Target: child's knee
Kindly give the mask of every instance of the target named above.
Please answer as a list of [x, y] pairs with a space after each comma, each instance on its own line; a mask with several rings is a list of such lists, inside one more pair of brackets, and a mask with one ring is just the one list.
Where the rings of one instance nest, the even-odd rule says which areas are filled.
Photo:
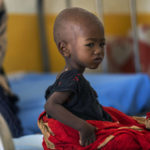
[[112, 149], [112, 148], [116, 150], [121, 150], [119, 149], [124, 150], [140, 150], [141, 148], [141, 147], [136, 140], [135, 137], [127, 133], [122, 133], [124, 134], [117, 135], [112, 141], [107, 144], [105, 148], [107, 149], [105, 150], [111, 149]]

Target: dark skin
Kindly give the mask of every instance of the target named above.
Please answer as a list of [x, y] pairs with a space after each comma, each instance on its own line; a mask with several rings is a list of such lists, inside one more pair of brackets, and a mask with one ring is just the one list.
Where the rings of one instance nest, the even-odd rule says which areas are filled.
[[[75, 21], [71, 21], [66, 24], [67, 32], [69, 36], [69, 41], [60, 40], [57, 45], [60, 52], [63, 56], [65, 58], [66, 64], [65, 68], [62, 72], [73, 69], [75, 69], [82, 73], [84, 72], [85, 68], [89, 68], [94, 69], [98, 67], [102, 60], [104, 56], [104, 47], [105, 43], [104, 34], [104, 30], [102, 24], [96, 18], [91, 26], [89, 19], [84, 18], [82, 18]], [[82, 119], [76, 116], [70, 112], [65, 108], [63, 106], [64, 103], [71, 100], [72, 95], [74, 94], [69, 91], [67, 92], [54, 92], [48, 99], [45, 105], [45, 110], [47, 114], [48, 114], [57, 120], [79, 131], [79, 142], [81, 146], [87, 146], [92, 143], [96, 140], [96, 136], [95, 134], [96, 128]], [[72, 38], [70, 38], [71, 34]]]
[[54, 92], [49, 98], [46, 103], [45, 108], [46, 112], [52, 116], [52, 117], [69, 126], [79, 131], [80, 141], [79, 141], [82, 146], [86, 146], [92, 143], [96, 140], [95, 133], [95, 127], [91, 125], [85, 121], [76, 116], [71, 113], [61, 105], [68, 100], [71, 95], [71, 93], [69, 92]]

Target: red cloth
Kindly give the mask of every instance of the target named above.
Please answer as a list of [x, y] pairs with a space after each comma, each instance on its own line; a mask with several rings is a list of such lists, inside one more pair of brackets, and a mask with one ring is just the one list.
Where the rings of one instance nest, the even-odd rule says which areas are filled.
[[[39, 120], [43, 119], [43, 122], [48, 123], [48, 125], [51, 130], [54, 134], [54, 137], [53, 135], [49, 136], [48, 140], [52, 142], [55, 146], [55, 150], [96, 150], [102, 144], [101, 150], [142, 150], [150, 150], [150, 131], [146, 130], [145, 125], [144, 125], [137, 123], [137, 121], [121, 112], [113, 108], [109, 107], [104, 107], [104, 110], [110, 114], [114, 122], [103, 121], [87, 120], [87, 122], [93, 125], [98, 128], [96, 131], [96, 141], [88, 146], [84, 147], [80, 146], [79, 141], [79, 132], [74, 129], [63, 124], [56, 120], [47, 118], [44, 111], [41, 115], [40, 114]], [[51, 150], [49, 149], [48, 149], [44, 139], [43, 140], [43, 146], [44, 150]], [[141, 131], [133, 129], [135, 126], [140, 129], [141, 129]], [[113, 137], [112, 139], [110, 138]]]
[[147, 113], [146, 114], [146, 119], [150, 119], [150, 112], [149, 112]]

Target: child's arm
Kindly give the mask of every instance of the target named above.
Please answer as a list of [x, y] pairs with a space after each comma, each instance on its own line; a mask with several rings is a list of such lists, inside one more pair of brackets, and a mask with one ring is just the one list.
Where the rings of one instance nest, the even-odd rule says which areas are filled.
[[96, 140], [95, 131], [95, 127], [85, 121], [86, 120], [81, 119], [73, 114], [61, 105], [65, 102], [68, 101], [71, 95], [71, 93], [69, 92], [54, 92], [48, 99], [45, 105], [45, 110], [47, 114], [48, 114], [57, 120], [79, 131], [80, 140], [80, 144], [83, 146], [86, 146], [92, 143]]

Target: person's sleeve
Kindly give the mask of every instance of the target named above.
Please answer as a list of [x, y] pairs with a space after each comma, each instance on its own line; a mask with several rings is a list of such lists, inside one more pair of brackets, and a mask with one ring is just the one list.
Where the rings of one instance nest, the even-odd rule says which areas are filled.
[[71, 92], [75, 93], [78, 92], [80, 79], [81, 74], [75, 72], [71, 72], [72, 71], [68, 72], [65, 72], [60, 78], [55, 89], [55, 91], [59, 92], [63, 92], [68, 91], [66, 92]]

